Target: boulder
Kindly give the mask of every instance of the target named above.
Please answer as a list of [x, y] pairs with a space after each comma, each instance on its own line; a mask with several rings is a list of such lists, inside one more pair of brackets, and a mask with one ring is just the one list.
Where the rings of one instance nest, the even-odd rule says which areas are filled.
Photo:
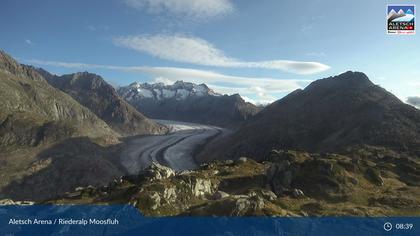
[[259, 190], [253, 190], [248, 193], [247, 197], [257, 197], [257, 196], [269, 201], [273, 201], [273, 200], [277, 199], [277, 195], [271, 191], [269, 190], [261, 189], [257, 189]]
[[5, 205], [15, 205], [15, 202], [13, 200], [9, 199], [1, 199], [0, 202], [0, 206]]
[[231, 165], [235, 162], [232, 160], [228, 159], [224, 161], [224, 164], [227, 165]]
[[161, 199], [158, 193], [157, 192], [153, 192], [149, 194], [148, 197], [150, 208], [150, 209], [155, 210], [159, 207], [161, 206]]
[[305, 197], [305, 195], [303, 191], [299, 189], [293, 189], [292, 192], [292, 196], [295, 198], [301, 198]]
[[273, 201], [277, 199], [277, 195], [273, 192], [269, 190], [262, 190], [261, 193], [264, 198], [270, 201]]
[[232, 215], [239, 216], [245, 215], [246, 213], [249, 209], [251, 205], [251, 203], [248, 199], [244, 198], [239, 198], [241, 199], [237, 199], [235, 203], [235, 207], [232, 212]]
[[206, 179], [200, 179], [198, 178], [194, 180], [193, 179], [191, 187], [192, 191], [192, 194], [197, 197], [202, 197], [206, 195], [206, 194], [210, 194], [213, 192], [212, 185], [211, 181]]
[[293, 177], [293, 174], [291, 164], [288, 160], [282, 159], [284, 160], [271, 164], [271, 165], [267, 170], [266, 175], [267, 185], [271, 187], [271, 189], [275, 194], [279, 195], [283, 195], [285, 191], [287, 191], [290, 189]]
[[14, 201], [10, 199], [1, 199], [0, 202], [0, 206], [9, 205], [33, 205], [34, 203], [35, 202], [29, 201]]
[[172, 188], [165, 188], [165, 190], [164, 190], [162, 195], [163, 199], [164, 200], [168, 203], [172, 203], [176, 201], [177, 197], [177, 195], [175, 187], [170, 187]]
[[232, 215], [237, 216], [242, 216], [250, 214], [248, 213], [253, 213], [257, 212], [261, 210], [265, 207], [264, 199], [261, 197], [257, 195], [253, 195], [253, 196], [240, 197], [236, 199], [234, 208], [232, 211]]
[[179, 183], [192, 192], [189, 193], [193, 196], [202, 198], [200, 197], [208, 196], [213, 194], [217, 188], [216, 184], [213, 184], [210, 179], [201, 178], [196, 176], [178, 175], [177, 177], [180, 181]]
[[247, 158], [245, 157], [240, 157], [237, 162], [239, 163], [243, 163], [247, 162]]
[[379, 186], [383, 186], [384, 182], [381, 176], [380, 172], [372, 168], [368, 168], [366, 171], [366, 175], [369, 180], [373, 183]]
[[218, 191], [214, 193], [212, 197], [213, 200], [218, 200], [226, 198], [230, 196], [228, 193], [222, 191]]
[[150, 167], [140, 172], [139, 175], [143, 177], [152, 181], [154, 180], [158, 180], [168, 178], [175, 175], [175, 171], [168, 167], [167, 167], [155, 162], [153, 162]]

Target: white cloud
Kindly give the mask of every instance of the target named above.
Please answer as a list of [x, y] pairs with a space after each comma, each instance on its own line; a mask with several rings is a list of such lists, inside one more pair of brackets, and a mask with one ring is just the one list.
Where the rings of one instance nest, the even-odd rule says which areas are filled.
[[166, 85], [171, 85], [175, 83], [177, 81], [172, 80], [162, 77], [156, 77], [153, 82], [154, 83], [162, 83]]
[[243, 101], [251, 103], [253, 104], [257, 104], [257, 102], [255, 100], [243, 95], [240, 96], [245, 100]]
[[146, 73], [155, 77], [162, 77], [172, 81], [183, 80], [196, 83], [216, 84], [229, 84], [230, 86], [225, 87], [234, 87], [239, 93], [247, 91], [252, 94], [263, 95], [266, 90], [272, 93], [279, 93], [291, 91], [302, 87], [301, 83], [306, 83], [310, 81], [296, 80], [285, 80], [270, 78], [243, 77], [227, 75], [210, 71], [191, 69], [171, 67], [138, 67], [131, 69], [144, 73]]
[[125, 47], [163, 59], [178, 62], [220, 67], [245, 68], [275, 69], [298, 74], [311, 74], [321, 72], [331, 68], [328, 66], [318, 62], [310, 62], [286, 60], [276, 60], [252, 62], [242, 61], [238, 59], [226, 56], [223, 52], [208, 42], [202, 39], [194, 37], [190, 37], [179, 35], [159, 35], [147, 36], [133, 36], [119, 37], [114, 40], [117, 45]]
[[31, 60], [25, 60], [26, 62], [38, 65], [62, 67], [67, 68], [99, 68], [104, 67], [101, 65], [90, 64], [82, 63], [71, 63], [67, 62], [49, 61], [33, 59], [29, 59]]
[[216, 17], [225, 15], [230, 13], [234, 11], [234, 7], [230, 0], [125, 0], [125, 3], [129, 6], [141, 10], [145, 10], [151, 13], [169, 13], [173, 14], [177, 16], [186, 17], [196, 19], [204, 19]]
[[55, 61], [33, 60], [25, 60], [25, 62], [37, 65], [43, 65], [79, 69], [101, 69], [114, 70], [126, 72], [136, 72], [150, 75], [155, 78], [155, 82], [161, 82], [166, 84], [170, 84], [178, 80], [182, 80], [190, 82], [207, 84], [217, 92], [224, 94], [231, 94], [238, 93], [247, 97], [253, 97], [256, 103], [265, 104], [272, 102], [279, 98], [274, 94], [286, 93], [302, 87], [310, 82], [309, 80], [287, 80], [271, 78], [246, 77], [227, 75], [211, 71], [173, 67], [157, 67], [135, 66], [117, 66], [93, 64], [60, 62]]
[[[247, 87], [230, 87], [222, 86], [211, 84], [206, 84], [215, 91], [222, 94], [226, 94], [230, 95], [235, 94], [240, 94], [243, 99], [248, 102], [258, 105], [265, 105], [273, 102], [278, 99], [280, 98], [273, 95], [271, 94], [276, 91], [267, 90], [257, 86], [253, 86], [251, 85]], [[283, 92], [290, 92], [294, 90], [294, 89], [289, 90]], [[300, 87], [298, 85], [295, 89]], [[258, 92], [254, 91], [258, 90]]]
[[26, 44], [31, 45], [33, 44], [31, 40], [30, 39], [26, 39], [25, 42]]

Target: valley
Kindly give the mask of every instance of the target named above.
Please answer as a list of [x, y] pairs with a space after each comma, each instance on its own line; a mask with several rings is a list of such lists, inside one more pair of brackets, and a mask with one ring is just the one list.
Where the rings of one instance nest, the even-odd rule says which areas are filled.
[[149, 166], [153, 161], [170, 167], [176, 171], [189, 170], [196, 168], [197, 164], [194, 158], [195, 152], [209, 140], [219, 135], [223, 132], [227, 132], [225, 129], [214, 126], [165, 120], [157, 120], [155, 121], [168, 127], [169, 133], [165, 135], [144, 136], [131, 138], [127, 140], [121, 153], [120, 160], [122, 165], [126, 170], [128, 174], [135, 174]]
[[23, 202], [63, 204], [131, 204], [148, 216], [200, 215], [205, 216], [312, 216], [353, 215], [357, 216], [418, 215], [420, 183], [420, 113], [418, 109], [403, 102], [391, 93], [371, 82], [364, 73], [349, 71], [336, 76], [316, 80], [303, 89], [298, 89], [263, 108], [246, 102], [239, 94], [227, 95], [218, 94], [204, 84], [177, 81], [173, 85], [138, 83], [116, 88], [99, 75], [83, 72], [61, 75], [54, 75], [42, 69], [21, 64], [0, 50], [0, 92], [2, 100], [0, 118], [0, 204], [19, 204]]

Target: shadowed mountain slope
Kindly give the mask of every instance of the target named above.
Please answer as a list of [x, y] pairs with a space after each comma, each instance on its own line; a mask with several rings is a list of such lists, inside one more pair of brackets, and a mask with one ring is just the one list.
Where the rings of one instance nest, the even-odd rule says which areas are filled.
[[118, 135], [110, 129], [108, 125], [100, 119], [88, 109], [82, 106], [71, 97], [49, 85], [42, 76], [30, 67], [19, 64], [12, 58], [0, 50], [0, 94], [1, 98], [0, 109], [0, 146], [19, 145], [37, 145], [43, 142], [52, 142], [71, 137], [87, 136], [91, 138], [107, 140], [115, 139]]
[[[334, 151], [341, 151], [348, 147], [358, 145], [369, 145], [386, 147], [394, 150], [414, 153], [420, 155], [420, 111], [402, 102], [392, 94], [384, 89], [372, 83], [365, 74], [357, 72], [347, 72], [340, 75], [319, 80], [312, 83], [303, 90], [297, 90], [268, 106], [246, 123], [234, 134], [214, 144], [202, 154], [201, 159], [224, 158], [237, 158], [242, 155], [258, 158], [265, 155], [274, 148], [307, 150], [315, 152]], [[215, 152], [212, 150], [224, 150]]]

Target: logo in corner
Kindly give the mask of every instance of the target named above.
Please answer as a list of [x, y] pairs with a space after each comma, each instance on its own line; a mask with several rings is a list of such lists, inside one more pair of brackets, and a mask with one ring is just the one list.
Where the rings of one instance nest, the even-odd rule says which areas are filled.
[[404, 4], [391, 4], [387, 6], [387, 30], [388, 34], [404, 34], [406, 35], [415, 34], [415, 4], [408, 5], [410, 4], [402, 5]]

